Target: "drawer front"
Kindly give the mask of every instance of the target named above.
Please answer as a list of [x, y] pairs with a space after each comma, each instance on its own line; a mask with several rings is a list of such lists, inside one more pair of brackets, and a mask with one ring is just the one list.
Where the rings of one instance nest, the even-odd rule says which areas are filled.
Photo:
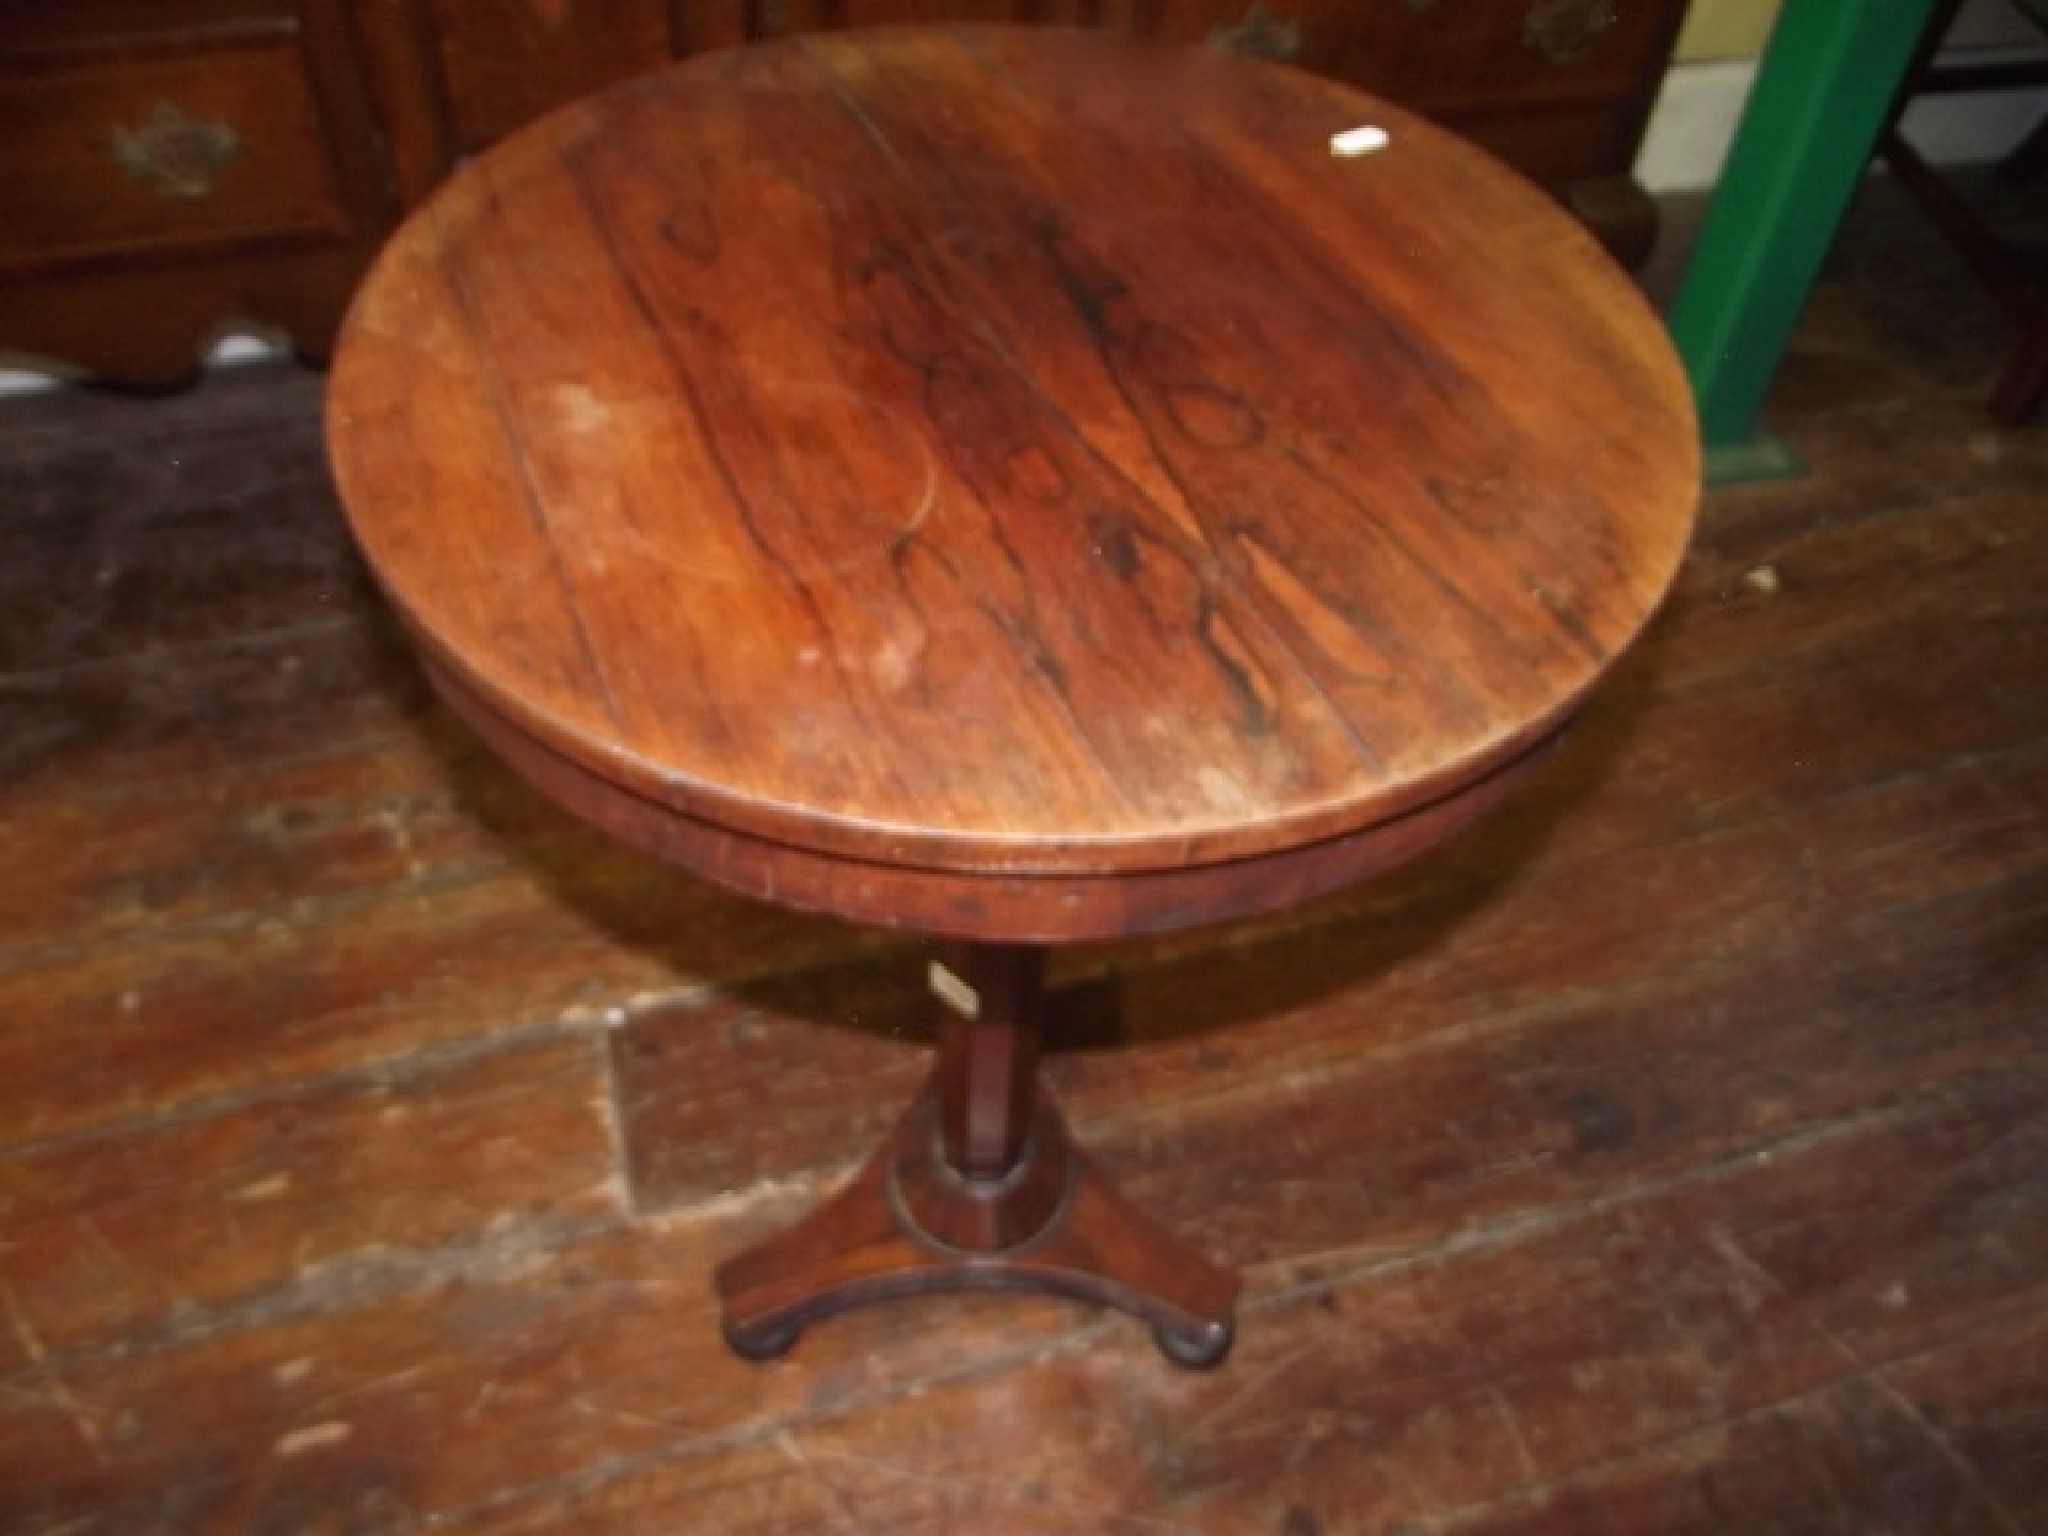
[[1107, 0], [1106, 19], [1168, 38], [1216, 41], [1334, 75], [1424, 112], [1446, 113], [1477, 106], [1625, 98], [1647, 90], [1662, 65], [1683, 9], [1683, 0], [1169, 0]]
[[346, 236], [354, 225], [323, 140], [321, 124], [295, 38], [283, 37], [153, 58], [86, 56], [0, 78], [0, 259], [0, 270], [59, 267], [138, 255], [217, 250], [248, 242]]
[[1086, 24], [1098, 20], [1099, 0], [746, 0], [750, 33], [759, 39], [840, 26], [907, 25], [957, 22], [994, 23]]
[[[629, 76], [660, 67], [672, 56], [673, 44], [666, 7], [654, 0], [430, 0], [429, 8], [456, 144], [462, 152], [475, 153], [548, 110]], [[690, 4], [684, 9], [717, 11], [721, 7]], [[738, 0], [725, 0], [736, 22]]]

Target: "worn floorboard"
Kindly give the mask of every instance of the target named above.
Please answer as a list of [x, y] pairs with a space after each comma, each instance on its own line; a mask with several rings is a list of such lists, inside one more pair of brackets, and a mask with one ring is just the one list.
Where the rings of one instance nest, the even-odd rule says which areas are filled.
[[517, 785], [432, 702], [342, 534], [320, 460], [317, 375], [246, 370], [154, 403], [78, 394], [0, 405], [0, 1413], [0, 1533], [548, 1531], [1160, 1536], [2030, 1536], [2048, 1524], [2048, 430], [1995, 431], [1981, 412], [2002, 329], [1956, 259], [1878, 186], [1861, 201], [1785, 366], [1773, 418], [1809, 469], [1800, 480], [1715, 491], [1673, 604], [1523, 801], [1418, 868], [1253, 925], [1063, 955], [1076, 1003], [1048, 1067], [1078, 1131], [1133, 1196], [1248, 1273], [1238, 1350], [1214, 1375], [1176, 1373], [1127, 1320], [1047, 1299], [955, 1298], [876, 1308], [817, 1327], [783, 1363], [747, 1366], [721, 1346], [708, 1284], [718, 1259], [806, 1208], [877, 1138], [927, 1066], [918, 954], [907, 943], [758, 907], [613, 849]]

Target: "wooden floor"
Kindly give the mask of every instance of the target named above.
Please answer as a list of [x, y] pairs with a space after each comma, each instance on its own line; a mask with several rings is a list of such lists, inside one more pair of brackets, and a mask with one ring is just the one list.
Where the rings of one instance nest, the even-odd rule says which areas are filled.
[[742, 1365], [720, 1345], [706, 1279], [716, 1260], [805, 1208], [882, 1130], [922, 1067], [912, 950], [757, 907], [613, 852], [508, 780], [428, 698], [349, 554], [322, 471], [314, 375], [244, 370], [157, 404], [59, 397], [0, 408], [0, 1528], [28, 1532], [1262, 1533], [1266, 1536], [2043, 1533], [2048, 1513], [2048, 429], [1998, 433], [1980, 415], [2001, 326], [1954, 258], [1893, 207], [1861, 208], [1785, 373], [1776, 417], [1812, 470], [1804, 480], [1713, 493], [1680, 596], [1535, 794], [1420, 869], [1259, 927], [1070, 957], [1072, 972], [1123, 977], [1125, 1035], [1073, 1039], [1052, 1066], [1078, 1130], [1140, 1201], [1248, 1271], [1238, 1350], [1215, 1375], [1176, 1372], [1128, 1320], [1046, 1300], [958, 1299], [882, 1308], [819, 1327], [781, 1364]]

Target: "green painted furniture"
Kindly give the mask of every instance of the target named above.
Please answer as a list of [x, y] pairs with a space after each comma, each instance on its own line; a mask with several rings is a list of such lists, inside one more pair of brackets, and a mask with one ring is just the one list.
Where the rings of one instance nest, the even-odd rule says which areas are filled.
[[1936, 0], [1785, 0], [1669, 322], [1695, 388], [1710, 483], [1786, 473], [1791, 461], [1760, 425], [1763, 400], [1812, 283], [1867, 163]]

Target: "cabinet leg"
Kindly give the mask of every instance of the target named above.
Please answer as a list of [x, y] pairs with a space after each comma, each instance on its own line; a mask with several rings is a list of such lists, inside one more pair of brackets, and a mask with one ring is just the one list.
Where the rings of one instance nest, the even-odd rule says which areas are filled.
[[726, 1339], [743, 1357], [767, 1358], [784, 1352], [810, 1322], [871, 1302], [942, 1291], [1003, 1290], [1052, 1293], [1119, 1308], [1146, 1322], [1167, 1358], [1194, 1369], [1216, 1364], [1229, 1347], [1238, 1279], [1159, 1227], [1121, 1197], [1074, 1144], [1038, 1077], [1037, 1058], [1044, 1006], [1043, 952], [1028, 946], [973, 945], [935, 961], [932, 983], [942, 1009], [938, 1061], [932, 1077], [882, 1146], [845, 1187], [796, 1225], [725, 1262], [716, 1274]]

